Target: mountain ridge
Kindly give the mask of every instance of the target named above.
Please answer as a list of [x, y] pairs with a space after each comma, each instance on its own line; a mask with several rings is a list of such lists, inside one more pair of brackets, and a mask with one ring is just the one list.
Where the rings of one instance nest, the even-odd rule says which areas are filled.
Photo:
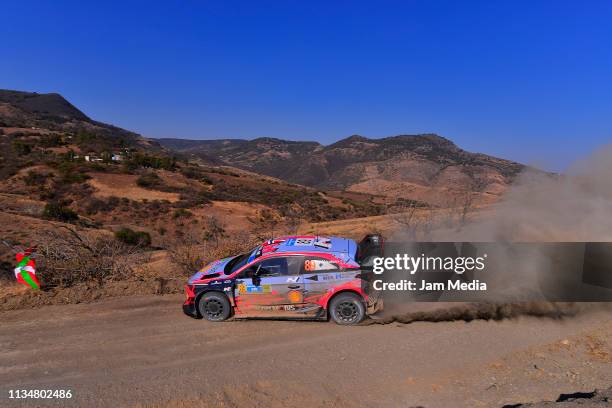
[[[506, 190], [520, 172], [527, 169], [526, 165], [480, 153], [472, 153], [462, 149], [449, 139], [432, 133], [413, 135], [404, 134], [375, 139], [359, 135], [352, 135], [327, 145], [312, 141], [297, 141], [266, 137], [253, 139], [191, 140], [162, 138], [158, 140], [161, 145], [172, 150], [195, 157], [213, 158], [220, 163], [279, 178], [292, 183], [333, 190], [344, 190], [397, 197], [403, 196], [440, 205], [467, 190], [473, 190], [482, 196], [483, 202], [493, 202]], [[436, 194], [444, 197], [435, 198]]]
[[356, 134], [327, 145], [314, 141], [287, 140], [274, 137], [262, 137], [250, 140], [231, 138], [212, 140], [173, 139], [167, 138], [149, 139], [133, 132], [93, 120], [57, 93], [43, 94], [0, 89], [0, 128], [26, 130], [39, 128], [74, 136], [74, 141], [79, 141], [82, 154], [92, 150], [98, 154], [126, 147], [196, 158], [210, 165], [224, 165], [280, 179], [289, 182], [328, 191], [344, 191], [418, 201], [438, 206], [451, 206], [468, 191], [476, 194], [480, 203], [494, 203], [526, 167], [522, 164], [480, 153], [472, 153], [462, 149], [449, 139], [432, 133], [396, 135], [375, 139]]
[[[79, 228], [96, 230], [111, 235], [125, 227], [147, 233], [155, 245], [165, 245], [169, 242], [184, 243], [193, 239], [205, 240], [204, 230], [230, 235], [247, 231], [270, 236], [277, 227], [296, 229], [304, 222], [358, 218], [382, 214], [395, 203], [378, 196], [322, 191], [218, 163], [213, 156], [210, 163], [183, 160], [154, 141], [142, 137], [136, 133], [93, 120], [60, 95], [0, 90], [0, 215], [3, 221], [0, 226], [0, 234], [7, 239], [23, 239], [22, 229], [33, 236], [59, 222]], [[283, 141], [268, 138], [255, 142], [217, 141], [211, 142], [219, 148], [244, 144], [256, 154]], [[13, 228], [13, 224], [27, 224], [25, 228]]]
[[31, 113], [39, 113], [56, 116], [64, 117], [68, 119], [72, 118], [80, 120], [93, 122], [90, 118], [73, 105], [59, 93], [48, 93], [28, 92], [4, 89], [0, 89], [0, 102], [4, 103], [8, 103], [25, 111]]
[[125, 145], [153, 149], [161, 148], [154, 140], [145, 138], [138, 133], [124, 129], [114, 125], [94, 120], [77, 108], [59, 93], [42, 93], [0, 89], [0, 127], [13, 128], [37, 128], [55, 131], [95, 135], [99, 138], [106, 139], [107, 144], [118, 140]]

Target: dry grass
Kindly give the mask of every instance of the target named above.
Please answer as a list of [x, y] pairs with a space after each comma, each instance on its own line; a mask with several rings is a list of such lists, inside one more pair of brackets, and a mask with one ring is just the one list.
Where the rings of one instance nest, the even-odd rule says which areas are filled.
[[124, 197], [132, 200], [141, 201], [145, 199], [150, 200], [167, 200], [171, 202], [179, 201], [179, 194], [175, 193], [165, 192], [146, 189], [138, 186], [136, 183], [138, 176], [125, 174], [99, 173], [90, 173], [91, 179], [87, 182], [96, 189], [95, 197], [109, 197], [113, 196], [120, 197]]
[[175, 241], [169, 246], [168, 253], [169, 257], [177, 272], [182, 276], [190, 276], [207, 264], [215, 260], [237, 255], [252, 250], [260, 241], [250, 234], [245, 233], [224, 237], [218, 240], [207, 240], [200, 236], [190, 235], [185, 236], [180, 240]]
[[[440, 209], [420, 208], [400, 213], [315, 223], [305, 223], [299, 227], [298, 234], [335, 235], [358, 239], [369, 233], [376, 232], [382, 233], [387, 239], [397, 237], [418, 239], [427, 239], [427, 233], [440, 228], [451, 228], [460, 225], [464, 209], [459, 207]], [[473, 207], [467, 216], [472, 219], [490, 216], [492, 207]]]
[[91, 234], [79, 232], [72, 228], [66, 227], [58, 230], [44, 233], [37, 251], [40, 258], [39, 267], [41, 271], [41, 283], [43, 287], [69, 287], [78, 283], [95, 282], [101, 285], [108, 280], [124, 280], [133, 277], [135, 267], [147, 262], [149, 254], [137, 246], [125, 245], [111, 236], [104, 234]]

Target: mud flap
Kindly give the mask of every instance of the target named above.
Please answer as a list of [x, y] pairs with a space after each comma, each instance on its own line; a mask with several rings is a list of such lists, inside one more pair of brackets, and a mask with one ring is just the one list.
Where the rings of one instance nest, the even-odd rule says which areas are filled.
[[368, 298], [366, 310], [366, 314], [370, 317], [376, 319], [375, 314], [382, 311], [384, 308], [384, 303], [380, 293], [375, 291], [368, 295]]

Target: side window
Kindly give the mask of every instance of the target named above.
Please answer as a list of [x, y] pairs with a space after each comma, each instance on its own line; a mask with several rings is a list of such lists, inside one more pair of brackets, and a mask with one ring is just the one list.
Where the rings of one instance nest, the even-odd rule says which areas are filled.
[[300, 256], [289, 256], [287, 257], [275, 257], [258, 262], [241, 272], [238, 278], [242, 279], [247, 278], [251, 278], [255, 275], [262, 277], [270, 277], [292, 275], [300, 275], [304, 261], [304, 257]]
[[304, 263], [304, 269], [305, 273], [309, 273], [316, 272], [320, 273], [331, 272], [336, 272], [340, 270], [339, 266], [335, 263], [326, 259], [318, 257], [306, 257]]
[[257, 275], [261, 277], [268, 277], [292, 275], [297, 275], [301, 273], [304, 258], [300, 256], [289, 256], [285, 257], [278, 257], [267, 259], [255, 265], [255, 270], [257, 271]]
[[288, 275], [297, 275], [301, 274], [303, 270], [304, 258], [303, 256], [291, 256], [286, 258], [287, 260]]
[[256, 274], [260, 277], [270, 277], [287, 275], [288, 273], [287, 258], [278, 257], [264, 260], [256, 265]]
[[252, 265], [251, 267], [247, 268], [238, 274], [237, 279], [243, 279], [247, 278], [248, 279], [252, 278], [255, 272], [257, 265]]

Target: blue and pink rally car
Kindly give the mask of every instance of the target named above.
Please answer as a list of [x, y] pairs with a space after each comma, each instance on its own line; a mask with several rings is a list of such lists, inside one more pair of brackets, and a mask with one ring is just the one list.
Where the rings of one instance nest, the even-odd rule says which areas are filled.
[[193, 317], [206, 319], [210, 321], [222, 321], [231, 317], [242, 318], [332, 319], [339, 324], [346, 325], [357, 324], [367, 315], [375, 313], [382, 308], [382, 301], [370, 287], [367, 269], [368, 260], [382, 253], [383, 240], [379, 235], [368, 235], [358, 245], [354, 240], [335, 237], [307, 236], [281, 237], [267, 241], [248, 253], [214, 261], [192, 276], [185, 287], [187, 298], [183, 306], [184, 312]]

